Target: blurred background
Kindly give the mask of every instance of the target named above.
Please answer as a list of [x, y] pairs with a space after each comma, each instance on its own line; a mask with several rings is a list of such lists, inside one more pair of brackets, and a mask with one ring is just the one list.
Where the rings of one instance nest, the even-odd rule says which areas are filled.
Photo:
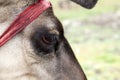
[[81, 7], [72, 2], [69, 2], [69, 0], [51, 0], [51, 1], [53, 4], [53, 8], [56, 16], [59, 18], [63, 25], [65, 30], [65, 35], [67, 38], [72, 48], [75, 53], [77, 58], [81, 65], [88, 79], [89, 80], [120, 80], [120, 0], [99, 0], [97, 4], [93, 9], [89, 10]]

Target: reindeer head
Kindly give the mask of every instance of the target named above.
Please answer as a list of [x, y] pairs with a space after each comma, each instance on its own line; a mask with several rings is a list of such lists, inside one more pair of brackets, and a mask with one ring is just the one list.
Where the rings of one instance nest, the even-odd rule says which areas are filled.
[[[45, 11], [35, 20], [22, 31], [11, 40], [3, 46], [0, 49], [0, 55], [1, 53], [0, 60], [0, 64], [2, 64], [0, 67], [0, 80], [86, 80], [85, 74], [83, 72], [79, 64], [76, 59], [72, 50], [69, 44], [64, 36], [64, 33], [62, 24], [60, 22], [54, 15], [52, 8], [49, 8]], [[15, 8], [18, 10], [22, 10], [23, 6], [27, 6], [22, 3], [24, 3], [28, 5], [28, 3], [32, 4], [37, 1], [27, 0], [13, 0], [15, 1], [10, 0], [11, 2], [6, 6], [12, 5], [12, 7], [10, 8]], [[21, 2], [20, 6], [16, 4], [19, 2]], [[4, 4], [6, 2], [2, 0], [1, 0]], [[13, 13], [13, 14], [9, 14], [9, 16], [14, 14], [14, 11]], [[12, 49], [8, 51], [7, 52], [8, 49]], [[10, 57], [9, 58], [9, 59], [6, 58]], [[10, 10], [12, 10], [15, 11], [12, 9]], [[12, 45], [14, 46], [9, 46]]]

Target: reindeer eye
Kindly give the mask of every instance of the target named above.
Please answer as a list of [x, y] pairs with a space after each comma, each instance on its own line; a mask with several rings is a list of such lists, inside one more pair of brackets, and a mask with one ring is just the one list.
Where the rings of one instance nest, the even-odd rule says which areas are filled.
[[41, 54], [41, 51], [43, 55], [43, 53], [46, 54], [53, 52], [51, 51], [56, 51], [58, 46], [59, 38], [60, 37], [56, 34], [47, 33], [43, 32], [37, 32], [34, 34], [33, 35], [31, 38], [31, 42], [34, 50], [38, 55]]
[[50, 45], [51, 44], [55, 44], [56, 43], [58, 38], [57, 35], [53, 34], [47, 34], [43, 36], [42, 37], [42, 41], [46, 44]]

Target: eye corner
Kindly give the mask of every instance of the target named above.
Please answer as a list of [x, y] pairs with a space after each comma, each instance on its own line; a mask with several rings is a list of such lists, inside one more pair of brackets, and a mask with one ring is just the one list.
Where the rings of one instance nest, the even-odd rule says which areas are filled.
[[42, 42], [48, 45], [55, 45], [59, 40], [59, 36], [56, 34], [46, 33], [48, 34], [43, 35], [41, 41], [42, 39]]
[[46, 53], [47, 54], [52, 53], [50, 52], [56, 51], [60, 41], [60, 35], [53, 33], [42, 31], [38, 31], [40, 32], [37, 32], [31, 36], [32, 38], [31, 39], [31, 43], [35, 52], [38, 54]]

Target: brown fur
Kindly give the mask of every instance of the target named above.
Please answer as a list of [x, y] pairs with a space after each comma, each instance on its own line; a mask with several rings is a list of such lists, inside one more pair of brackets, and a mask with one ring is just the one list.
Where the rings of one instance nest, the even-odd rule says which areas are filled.
[[[21, 32], [18, 34], [3, 46], [1, 47], [0, 48], [0, 80], [86, 80], [85, 74], [83, 73], [82, 69], [76, 59], [71, 48], [70, 47], [65, 37], [64, 38], [64, 33], [62, 25], [60, 22], [54, 15], [52, 8], [49, 8], [44, 12], [34, 21]], [[10, 24], [19, 13], [23, 11], [26, 7], [38, 1], [36, 0], [0, 0], [0, 36], [4, 31]], [[48, 43], [51, 42], [51, 35], [55, 34], [53, 35], [55, 35], [53, 43], [47, 44], [43, 41], [43, 37], [45, 37], [45, 40], [48, 40]], [[47, 37], [45, 36], [46, 34], [47, 36]]]

